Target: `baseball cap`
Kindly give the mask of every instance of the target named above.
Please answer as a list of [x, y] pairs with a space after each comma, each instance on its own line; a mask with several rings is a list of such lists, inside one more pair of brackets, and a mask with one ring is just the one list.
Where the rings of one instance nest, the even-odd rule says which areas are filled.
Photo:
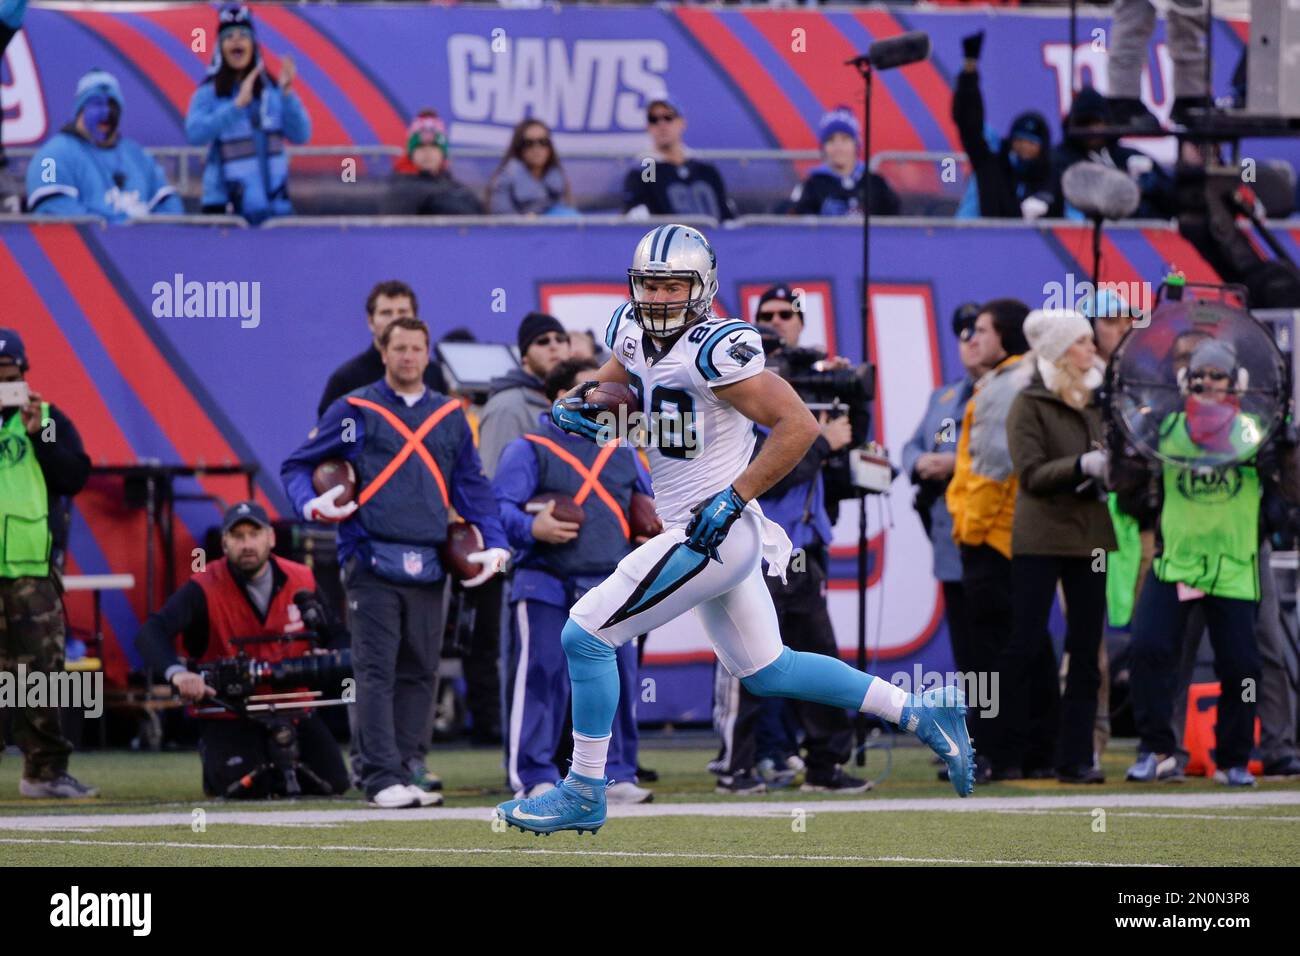
[[24, 371], [29, 368], [24, 344], [17, 331], [9, 328], [0, 328], [0, 359], [7, 359]]
[[757, 322], [762, 309], [768, 302], [777, 301], [789, 303], [796, 316], [803, 322], [802, 313], [789, 286], [785, 284], [778, 284], [771, 287], [762, 293], [756, 306], [755, 322]]
[[225, 513], [222, 523], [222, 534], [228, 534], [234, 526], [242, 522], [251, 522], [261, 527], [272, 527], [269, 518], [262, 506], [253, 501], [243, 501], [232, 505]]
[[656, 106], [668, 109], [676, 116], [682, 115], [682, 112], [675, 103], [666, 97], [661, 96], [651, 100], [646, 106], [647, 119]]
[[973, 327], [981, 311], [979, 303], [971, 301], [959, 305], [952, 315], [951, 323], [954, 336], [960, 337], [965, 329]]

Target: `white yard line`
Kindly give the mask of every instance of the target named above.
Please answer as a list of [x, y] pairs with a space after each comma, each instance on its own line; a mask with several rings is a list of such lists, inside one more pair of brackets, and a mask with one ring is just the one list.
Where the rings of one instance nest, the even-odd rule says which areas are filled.
[[[1186, 810], [1255, 807], [1300, 806], [1300, 790], [1241, 792], [1226, 791], [1203, 793], [1100, 793], [1084, 795], [967, 798], [861, 799], [846, 800], [812, 799], [806, 801], [711, 803], [659, 803], [630, 806], [614, 805], [609, 808], [610, 818], [691, 817], [726, 818], [790, 818], [796, 810], [806, 814], [914, 812], [977, 813], [1035, 812], [1068, 810], [1168, 808]], [[230, 804], [207, 806], [196, 802], [193, 809], [204, 809], [205, 825], [289, 826], [308, 827], [332, 824], [386, 822], [490, 821], [492, 807], [451, 807], [393, 810], [369, 809], [355, 804], [337, 809], [248, 811], [224, 809]], [[194, 815], [190, 812], [62, 814], [0, 816], [0, 830], [32, 831], [73, 828], [190, 827]]]
[[309, 846], [221, 843], [190, 843], [171, 841], [111, 841], [40, 838], [0, 838], [0, 844], [39, 845], [217, 850], [305, 851], [335, 853], [406, 853], [462, 856], [487, 855], [632, 858], [637, 859], [712, 860], [783, 862], [972, 864], [1022, 866], [1097, 866], [1104, 867], [1157, 866], [1161, 864], [1101, 863], [1090, 861], [1060, 861], [838, 855], [700, 853], [502, 848], [448, 848], [349, 846]]
[[[1144, 818], [1186, 820], [1243, 821], [1261, 821], [1295, 823], [1300, 824], [1300, 815], [1284, 816], [1257, 814], [1225, 814], [1169, 813], [1116, 810], [1109, 812], [1108, 816], [1120, 818]], [[1072, 811], [1040, 810], [1012, 810], [1004, 812], [1010, 815], [1049, 816], [1069, 816], [1090, 815], [1089, 811], [1082, 810]]]

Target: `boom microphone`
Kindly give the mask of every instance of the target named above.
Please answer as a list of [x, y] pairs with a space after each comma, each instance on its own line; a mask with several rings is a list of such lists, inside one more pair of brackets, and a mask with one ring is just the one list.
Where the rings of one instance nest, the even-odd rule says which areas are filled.
[[929, 57], [931, 49], [930, 37], [924, 31], [912, 31], [895, 37], [879, 40], [871, 44], [865, 58], [875, 70], [887, 70], [925, 60]]
[[1141, 199], [1138, 185], [1124, 172], [1096, 162], [1080, 162], [1068, 167], [1062, 178], [1062, 190], [1068, 202], [1090, 218], [1118, 220], [1131, 216], [1137, 209]]

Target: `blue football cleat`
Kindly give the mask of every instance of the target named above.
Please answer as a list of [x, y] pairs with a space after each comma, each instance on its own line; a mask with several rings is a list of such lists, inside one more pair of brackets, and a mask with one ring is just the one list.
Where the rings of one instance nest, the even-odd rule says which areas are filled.
[[959, 796], [966, 797], [973, 791], [976, 771], [975, 754], [965, 721], [965, 702], [963, 693], [953, 685], [929, 690], [919, 695], [911, 695], [902, 709], [899, 725], [903, 730], [913, 733], [943, 759], [948, 769], [948, 778]]
[[498, 805], [497, 813], [507, 824], [523, 831], [546, 835], [563, 830], [589, 831], [594, 834], [606, 821], [606, 781], [581, 776], [571, 771], [554, 789], [536, 797], [511, 800]]

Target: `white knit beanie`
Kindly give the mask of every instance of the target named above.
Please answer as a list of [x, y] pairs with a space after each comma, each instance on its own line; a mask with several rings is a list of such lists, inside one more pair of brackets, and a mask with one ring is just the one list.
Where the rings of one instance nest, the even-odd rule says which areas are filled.
[[1084, 335], [1092, 334], [1092, 327], [1086, 318], [1078, 311], [1057, 309], [1053, 310], [1034, 310], [1026, 317], [1023, 328], [1030, 346], [1038, 356], [1052, 363], [1060, 359], [1074, 342]]

